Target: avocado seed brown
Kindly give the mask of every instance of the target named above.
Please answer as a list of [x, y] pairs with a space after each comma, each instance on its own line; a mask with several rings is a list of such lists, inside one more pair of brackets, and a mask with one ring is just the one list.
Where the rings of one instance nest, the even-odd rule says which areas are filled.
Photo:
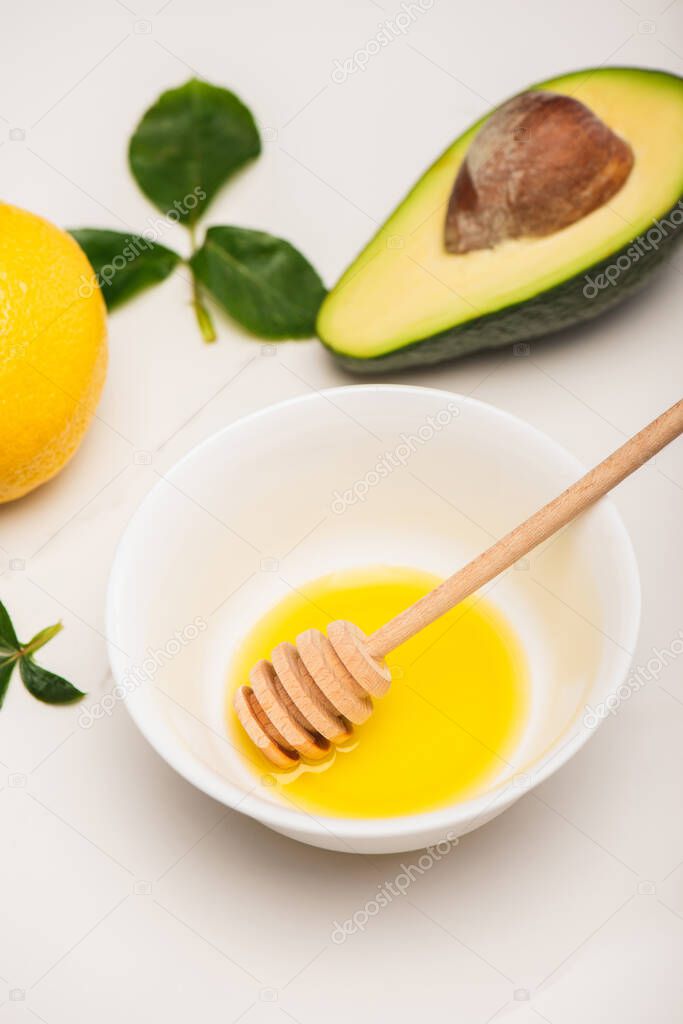
[[541, 90], [534, 90], [520, 94], [501, 106], [477, 133], [458, 172], [448, 206], [445, 227], [445, 247], [448, 252], [459, 254], [492, 247], [505, 239], [546, 236], [565, 228], [606, 203], [626, 182], [634, 163], [633, 149], [586, 106], [570, 96]]

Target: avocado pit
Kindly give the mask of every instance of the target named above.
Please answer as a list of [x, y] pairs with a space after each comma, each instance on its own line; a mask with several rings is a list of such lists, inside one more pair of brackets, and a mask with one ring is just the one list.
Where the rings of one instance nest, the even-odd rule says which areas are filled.
[[477, 133], [462, 162], [450, 197], [445, 224], [445, 248], [449, 253], [460, 254], [489, 248], [506, 239], [547, 236], [567, 227], [609, 201], [624, 185], [633, 167], [633, 150], [584, 104], [567, 95], [534, 89], [517, 96], [501, 106]]

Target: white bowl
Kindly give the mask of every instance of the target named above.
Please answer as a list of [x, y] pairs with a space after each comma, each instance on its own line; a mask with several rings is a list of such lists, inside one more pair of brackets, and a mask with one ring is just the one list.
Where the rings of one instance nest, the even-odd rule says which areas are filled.
[[[478, 797], [427, 813], [380, 819], [317, 817], [294, 808], [246, 768], [230, 742], [225, 716], [227, 671], [234, 651], [251, 624], [293, 586], [340, 568], [379, 564], [407, 564], [446, 576], [572, 482], [584, 471], [575, 458], [551, 439], [520, 420], [483, 403], [448, 392], [417, 387], [368, 385], [338, 388], [287, 401], [240, 420], [202, 443], [184, 458], [150, 492], [130, 522], [115, 556], [108, 593], [107, 628], [117, 696], [124, 695], [133, 719], [150, 743], [181, 775], [209, 795], [290, 837], [326, 848], [366, 853], [398, 852], [420, 848], [465, 833], [491, 819], [567, 761], [590, 736], [604, 706], [626, 677], [638, 630], [640, 598], [637, 568], [629, 537], [614, 507], [605, 500], [489, 587], [489, 598], [511, 621], [528, 655], [532, 694], [530, 718], [510, 768]], [[381, 476], [376, 463], [388, 452], [385, 464], [404, 463]]]

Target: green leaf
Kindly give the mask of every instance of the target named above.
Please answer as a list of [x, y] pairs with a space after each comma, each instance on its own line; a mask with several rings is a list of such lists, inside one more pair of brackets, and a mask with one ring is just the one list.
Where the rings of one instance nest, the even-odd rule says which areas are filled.
[[0, 708], [2, 707], [11, 676], [16, 662], [16, 658], [12, 658], [0, 660]]
[[69, 231], [84, 251], [94, 270], [108, 309], [112, 309], [126, 301], [139, 292], [164, 280], [173, 270], [182, 257], [171, 250], [142, 236], [103, 229], [82, 228]]
[[181, 87], [165, 92], [143, 117], [130, 142], [129, 159], [131, 170], [142, 190], [159, 209], [176, 219], [193, 225], [205, 210], [212, 198], [232, 174], [260, 153], [260, 139], [253, 116], [233, 92], [193, 78]]
[[30, 655], [20, 658], [20, 673], [25, 686], [33, 696], [42, 701], [52, 704], [60, 704], [73, 702], [83, 697], [84, 693], [75, 687], [63, 677], [42, 668], [35, 663]]
[[20, 645], [18, 640], [9, 614], [3, 603], [0, 600], [0, 648], [10, 651], [15, 651], [19, 649]]
[[59, 622], [40, 631], [26, 644], [22, 645], [22, 652], [24, 656], [32, 654], [49, 642], [52, 639], [63, 629], [63, 624]]
[[274, 339], [308, 337], [314, 334], [317, 312], [326, 292], [320, 277], [305, 257], [286, 241], [263, 232], [234, 227], [219, 226], [208, 229], [204, 244], [194, 255], [190, 262], [193, 270], [203, 285], [232, 317], [257, 336]]

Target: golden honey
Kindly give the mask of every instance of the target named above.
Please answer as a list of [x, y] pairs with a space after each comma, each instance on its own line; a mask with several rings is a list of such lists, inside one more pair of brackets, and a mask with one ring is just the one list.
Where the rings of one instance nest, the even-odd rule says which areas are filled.
[[374, 702], [374, 712], [365, 724], [354, 727], [353, 737], [321, 763], [300, 765], [288, 772], [277, 772], [244, 734], [231, 706], [235, 689], [248, 682], [249, 670], [281, 641], [295, 642], [298, 634], [311, 627], [323, 630], [332, 619], [350, 619], [368, 635], [442, 581], [425, 571], [401, 567], [373, 567], [332, 573], [301, 586], [267, 612], [246, 637], [231, 664], [227, 716], [230, 737], [258, 783], [275, 785], [285, 801], [309, 813], [345, 817], [379, 817], [403, 815], [432, 810], [479, 794], [509, 770], [527, 720], [529, 699], [527, 670], [523, 650], [509, 623], [491, 603], [476, 594], [386, 657], [393, 679], [388, 695]]

